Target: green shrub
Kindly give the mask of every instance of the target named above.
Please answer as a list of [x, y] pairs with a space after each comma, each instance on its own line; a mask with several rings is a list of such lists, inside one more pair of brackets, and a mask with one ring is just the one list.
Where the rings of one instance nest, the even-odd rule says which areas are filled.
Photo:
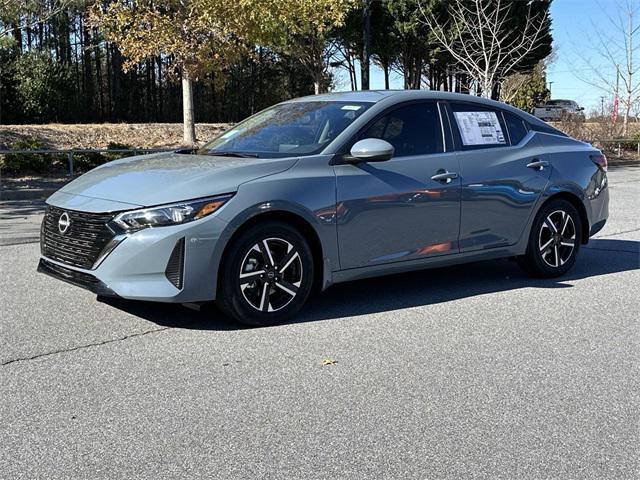
[[[91, 169], [108, 162], [133, 155], [133, 153], [123, 152], [88, 152], [84, 153], [74, 153], [74, 171], [85, 172]], [[128, 145], [114, 142], [110, 142], [107, 146], [108, 149], [127, 149], [132, 148]]]
[[[112, 153], [105, 153], [106, 161], [111, 161], [135, 155], [133, 152], [114, 152]], [[108, 149], [129, 149], [133, 148], [129, 145], [115, 142], [110, 142], [107, 146]]]
[[[26, 153], [18, 153], [14, 154], [5, 154], [2, 163], [2, 167], [5, 172], [12, 174], [40, 174], [54, 171], [61, 168], [65, 160], [65, 156], [60, 156], [48, 154]], [[36, 137], [31, 137], [15, 141], [11, 146], [11, 150], [37, 150], [43, 148]]]
[[608, 147], [612, 150], [617, 150], [618, 144], [622, 150], [636, 150], [640, 141], [640, 134], [635, 134], [630, 137], [624, 138], [620, 138], [618, 137], [613, 139], [612, 142], [608, 143]]
[[74, 168], [74, 172], [85, 172], [94, 168], [108, 161], [102, 153], [94, 152], [78, 152], [73, 155]]
[[[16, 175], [42, 174], [49, 173], [68, 173], [68, 153], [58, 154], [17, 153], [5, 155], [3, 160], [0, 156], [0, 165], [5, 173]], [[133, 156], [134, 152], [78, 152], [73, 154], [74, 173], [83, 173], [105, 163], [125, 157]], [[43, 148], [35, 136], [15, 141], [11, 146], [11, 150], [37, 150]], [[107, 149], [131, 149], [129, 145], [113, 142], [107, 145]]]

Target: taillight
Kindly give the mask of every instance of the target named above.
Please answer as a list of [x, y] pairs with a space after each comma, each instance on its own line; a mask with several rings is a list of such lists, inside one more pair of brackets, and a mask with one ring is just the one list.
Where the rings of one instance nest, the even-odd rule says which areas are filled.
[[608, 168], [608, 162], [606, 156], [602, 154], [597, 154], [599, 155], [592, 155], [590, 156], [591, 160], [603, 171], [606, 172]]

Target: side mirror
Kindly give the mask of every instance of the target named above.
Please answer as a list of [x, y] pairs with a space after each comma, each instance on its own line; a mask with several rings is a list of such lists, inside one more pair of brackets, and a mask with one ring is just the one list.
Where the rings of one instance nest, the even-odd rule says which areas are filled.
[[351, 158], [347, 158], [346, 161], [350, 163], [365, 162], [376, 162], [390, 160], [393, 156], [394, 152], [394, 148], [391, 144], [384, 140], [373, 138], [369, 138], [358, 141], [354, 144], [350, 151]]

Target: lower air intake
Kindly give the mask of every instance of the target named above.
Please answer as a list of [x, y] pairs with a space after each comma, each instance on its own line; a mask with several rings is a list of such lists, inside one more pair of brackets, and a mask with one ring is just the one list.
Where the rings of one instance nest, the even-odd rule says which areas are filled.
[[183, 285], [184, 260], [185, 248], [185, 239], [181, 238], [176, 244], [169, 259], [165, 272], [166, 277], [177, 289], [182, 289]]

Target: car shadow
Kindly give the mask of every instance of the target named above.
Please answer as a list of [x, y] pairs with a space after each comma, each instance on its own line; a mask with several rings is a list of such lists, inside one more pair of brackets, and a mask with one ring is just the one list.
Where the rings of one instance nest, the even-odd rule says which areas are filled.
[[[592, 239], [588, 245], [582, 247], [577, 263], [569, 273], [557, 279], [534, 279], [526, 275], [515, 262], [507, 260], [495, 260], [387, 276], [339, 284], [312, 298], [306, 308], [289, 324], [310, 322], [379, 313], [420, 306], [438, 304], [481, 295], [504, 291], [523, 290], [517, 294], [527, 294], [526, 288], [572, 288], [572, 282], [581, 279], [640, 269], [640, 241], [605, 239]], [[111, 299], [101, 299], [104, 303], [160, 325], [176, 328], [211, 330], [232, 330], [246, 328], [227, 318], [212, 304], [205, 304], [198, 311], [179, 305]]]

